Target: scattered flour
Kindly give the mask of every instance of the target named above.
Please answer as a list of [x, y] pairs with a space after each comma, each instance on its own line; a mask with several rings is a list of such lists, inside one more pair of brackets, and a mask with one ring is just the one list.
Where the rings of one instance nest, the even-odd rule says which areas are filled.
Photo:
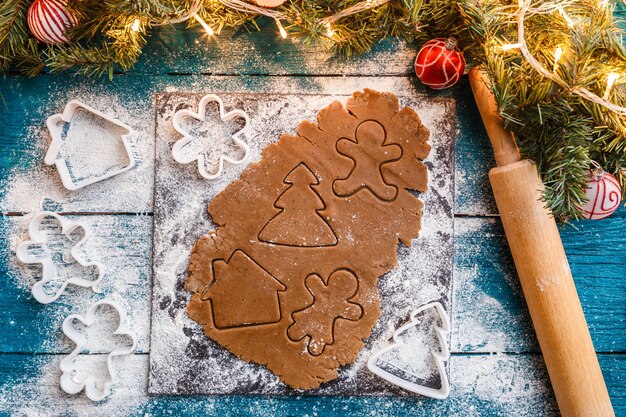
[[[0, 213], [5, 212], [30, 213], [41, 209], [44, 200], [44, 208], [68, 212], [130, 212], [139, 213], [152, 211], [152, 185], [154, 175], [153, 118], [151, 114], [146, 115], [141, 102], [122, 103], [119, 98], [110, 94], [99, 94], [85, 90], [71, 90], [62, 95], [58, 93], [51, 98], [49, 107], [38, 109], [42, 112], [41, 125], [27, 128], [24, 140], [29, 150], [23, 165], [14, 168], [13, 174], [0, 183], [0, 188], [7, 190], [0, 194]], [[136, 132], [127, 138], [137, 161], [136, 167], [127, 172], [101, 182], [90, 185], [77, 191], [68, 191], [63, 186], [55, 166], [43, 165], [43, 158], [51, 139], [45, 124], [45, 118], [50, 115], [62, 111], [66, 102], [73, 98], [77, 98], [96, 109], [117, 119], [131, 126]], [[85, 159], [73, 167], [75, 179], [86, 179], [92, 177], [88, 171], [100, 172], [108, 167], [124, 164], [124, 156], [117, 152], [114, 158], [104, 157], [111, 146], [117, 147], [122, 145], [118, 142], [91, 142], [92, 137], [79, 135], [73, 130], [68, 130], [67, 134], [81, 138], [62, 151]], [[80, 124], [87, 123], [83, 119]]]
[[[112, 93], [109, 82], [78, 81], [70, 87], [62, 80], [51, 79], [47, 85], [46, 98], [38, 112], [40, 121], [26, 129], [22, 138], [25, 163], [0, 182], [0, 212], [33, 212], [41, 209], [41, 200], [47, 198], [44, 207], [55, 211], [78, 212], [84, 211], [148, 213], [152, 211], [154, 111], [151, 95], [160, 91], [220, 92], [225, 91], [259, 91], [280, 93], [349, 94], [366, 86], [410, 96], [418, 94], [413, 79], [400, 77], [267, 77], [191, 76], [178, 78], [173, 86], [171, 77], [154, 78], [147, 88], [142, 77], [138, 77], [139, 93], [125, 88], [119, 95]], [[409, 412], [448, 410], [448, 415], [465, 416], [480, 415], [474, 406], [479, 403], [490, 403], [504, 415], [556, 415], [556, 406], [549, 401], [549, 385], [540, 359], [524, 356], [459, 356], [451, 357], [450, 367], [452, 395], [446, 402], [431, 402], [417, 398], [405, 404], [396, 400], [366, 399], [356, 405], [363, 415], [394, 416]], [[49, 138], [43, 123], [48, 115], [61, 111], [68, 100], [78, 99], [129, 124], [138, 132], [135, 145], [141, 157], [137, 167], [129, 172], [77, 192], [69, 192], [62, 187], [55, 168], [43, 166], [42, 161]], [[31, 376], [0, 385], [0, 414], [25, 415], [94, 415], [123, 416], [137, 413], [154, 400], [147, 396], [149, 362], [147, 353], [120, 359], [120, 382], [108, 400], [94, 404], [83, 395], [69, 396], [60, 391], [58, 363], [63, 355], [42, 355], [29, 358], [28, 363], [33, 370]], [[108, 268], [104, 292], [116, 297], [130, 315], [129, 325], [139, 336], [138, 352], [148, 352], [150, 294], [152, 218], [143, 216], [80, 216], [82, 220], [98, 225], [92, 253], [102, 257]], [[44, 341], [39, 352], [68, 352], [72, 348], [62, 336], [59, 325], [70, 312], [84, 312], [89, 304], [101, 296], [83, 289], [69, 288], [57, 303], [43, 307], [30, 299], [29, 290], [38, 271], [17, 263], [13, 254], [16, 245], [23, 239], [28, 217], [4, 217], [10, 249], [0, 254], [0, 261], [7, 265], [10, 279], [21, 292], [15, 303], [29, 303], [42, 322], [39, 332]], [[416, 270], [435, 271], [446, 255], [415, 264], [408, 262], [381, 279], [387, 281], [380, 291], [409, 291], [417, 297], [394, 312], [394, 318], [380, 321], [371, 340], [372, 349], [384, 345], [395, 326], [403, 322], [414, 305], [443, 297], [438, 287], [416, 288], [403, 278]], [[169, 280], [186, 269], [190, 245], [174, 243], [168, 250], [164, 275], [155, 280], [156, 290], [164, 297], [171, 296], [173, 318], [158, 322], [164, 339], [170, 340], [172, 351], [179, 351], [187, 345], [189, 336], [180, 337], [180, 329], [193, 326], [184, 313], [185, 300], [176, 299], [176, 289]], [[459, 350], [470, 344], [497, 351], [505, 345], [506, 336], [500, 334], [493, 343], [494, 328], [484, 325], [492, 320], [475, 313], [473, 322], [468, 315], [454, 317], [463, 324], [462, 330], [455, 325], [452, 346]], [[355, 409], [349, 399], [336, 398], [327, 406], [312, 398], [303, 403], [303, 415], [328, 415], [329, 411], [344, 413]], [[347, 68], [363, 74], [363, 65], [383, 71], [401, 52], [391, 50]], [[281, 409], [282, 400], [256, 399], [242, 400], [242, 411], [256, 415], [261, 410]], [[229, 400], [222, 398], [186, 398], [186, 405], [203, 413], [210, 413]], [[455, 296], [472, 288], [477, 269], [456, 270]], [[205, 211], [206, 201], [190, 202], [186, 217], [197, 216], [205, 226], [198, 234], [206, 233], [211, 228]], [[429, 236], [442, 237], [426, 220], [441, 224], [440, 214], [430, 212], [427, 202], [424, 228], [418, 241]], [[16, 327], [16, 343], [22, 343], [23, 334], [34, 330], [32, 323], [23, 323], [18, 315], [9, 322]], [[361, 354], [353, 366], [340, 370], [352, 380], [365, 365], [368, 356]], [[161, 366], [180, 376], [176, 361], [167, 361], [165, 346], [157, 354], [161, 355]], [[493, 299], [494, 316], [507, 311]], [[256, 383], [278, 386], [278, 381], [259, 378]], [[363, 373], [364, 384], [368, 385], [374, 378]], [[474, 301], [480, 303], [489, 298], [483, 294]], [[294, 129], [300, 118], [288, 121]], [[250, 160], [260, 158], [258, 148]], [[427, 125], [430, 118], [419, 111]], [[461, 176], [457, 178], [459, 184], [467, 179]], [[180, 60], [172, 53], [172, 63]], [[162, 238], [155, 229], [155, 240]], [[239, 56], [257, 55], [254, 51]], [[455, 305], [473, 305], [456, 301]], [[408, 250], [401, 246], [400, 254]]]
[[[181, 286], [187, 276], [188, 259], [196, 239], [214, 228], [206, 210], [207, 204], [246, 168], [226, 164], [223, 176], [213, 181], [202, 180], [194, 166], [179, 166], [172, 161], [170, 148], [180, 136], [172, 127], [171, 120], [175, 111], [187, 107], [196, 108], [201, 95], [179, 94], [164, 94], [157, 97], [154, 263], [154, 294], [152, 315], [151, 364], [150, 392], [156, 394], [218, 393], [293, 394], [265, 367], [241, 361], [206, 337], [199, 326], [187, 317], [185, 309], [190, 296]], [[453, 246], [453, 184], [454, 102], [446, 99], [417, 99], [401, 98], [401, 105], [409, 105], [418, 113], [431, 132], [430, 141], [433, 148], [426, 161], [430, 171], [429, 191], [419, 197], [424, 199], [423, 229], [411, 248], [401, 245], [398, 250], [399, 266], [379, 279], [382, 315], [355, 364], [341, 368], [338, 379], [309, 394], [338, 395], [405, 395], [409, 393], [372, 376], [364, 366], [371, 352], [387, 342], [389, 325], [397, 327], [407, 320], [412, 310], [431, 301], [441, 301], [448, 309], [450, 305]], [[264, 148], [286, 132], [293, 133], [301, 120], [315, 120], [316, 113], [336, 99], [345, 102], [346, 96], [296, 95], [271, 95], [221, 94], [226, 110], [241, 109], [251, 117], [251, 124], [247, 142], [250, 147], [249, 162], [258, 161]], [[427, 369], [422, 370], [428, 378], [436, 366], [428, 360], [428, 348], [422, 347]]]
[[[12, 237], [11, 247], [8, 252], [2, 254], [1, 261], [8, 266], [8, 274], [15, 286], [21, 289], [34, 315], [40, 316], [44, 322], [39, 330], [42, 334], [44, 340], [41, 352], [69, 352], [74, 346], [62, 335], [61, 324], [64, 318], [71, 313], [83, 314], [91, 303], [106, 297], [115, 301], [125, 310], [128, 317], [127, 326], [138, 336], [138, 352], [148, 352], [150, 289], [150, 263], [152, 218], [145, 216], [112, 216], [100, 215], [68, 216], [70, 221], [79, 221], [92, 231], [92, 236], [84, 242], [83, 253], [87, 260], [101, 262], [105, 267], [98, 294], [91, 289], [69, 285], [57, 301], [46, 305], [40, 304], [34, 300], [30, 294], [31, 285], [41, 277], [41, 266], [36, 264], [21, 264], [14, 255], [14, 250], [20, 242], [28, 238], [27, 228], [31, 216], [13, 216], [5, 218], [6, 233]], [[107, 344], [105, 339], [96, 339], [94, 343], [101, 346]], [[31, 323], [17, 323], [20, 329], [23, 324], [26, 330]], [[26, 336], [15, 341], [28, 340]], [[100, 335], [106, 338], [107, 334]]]
[[[83, 393], [75, 395], [68, 395], [61, 390], [59, 383], [61, 372], [59, 368], [59, 363], [64, 356], [56, 356], [33, 357], [31, 365], [36, 371], [32, 376], [13, 385], [4, 385], [0, 390], [0, 414], [5, 415], [24, 416], [96, 416], [119, 417], [133, 415], [146, 403], [145, 388], [147, 382], [148, 366], [147, 355], [134, 355], [119, 357], [114, 359], [115, 366], [121, 370], [118, 374], [119, 383], [112, 388], [112, 394], [106, 399], [100, 402], [92, 402]], [[88, 363], [82, 362], [76, 363], [87, 372], [91, 372], [93, 368], [93, 361]], [[107, 355], [91, 355], [103, 359]], [[101, 372], [107, 372], [101, 368]]]
[[[501, 259], [501, 253], [494, 254], [489, 251], [493, 248], [480, 246], [487, 239], [493, 239], [497, 220], [480, 218], [456, 218], [455, 223], [455, 235], [458, 243], [454, 273], [453, 303], [454, 307], [452, 320], [464, 324], [460, 326], [452, 326], [452, 338], [451, 347], [453, 352], [477, 352], [500, 353], [508, 351], [531, 351], [537, 348], [532, 327], [527, 324], [530, 320], [527, 310], [511, 308], [511, 305], [502, 305], [498, 293], [489, 295], [489, 291], [497, 291], [500, 286], [510, 287], [506, 291], [514, 291], [519, 298], [523, 297], [518, 279], [513, 268], [496, 262], [492, 263], [498, 274], [488, 275], [478, 266], [487, 263], [490, 258]], [[496, 282], [486, 281], [489, 276], [496, 278]], [[505, 301], [510, 301], [510, 297], [505, 297]]]

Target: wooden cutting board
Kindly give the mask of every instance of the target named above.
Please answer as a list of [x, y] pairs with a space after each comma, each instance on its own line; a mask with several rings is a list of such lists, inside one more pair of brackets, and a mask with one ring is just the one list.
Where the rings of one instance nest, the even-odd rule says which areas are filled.
[[[200, 177], [196, 163], [180, 165], [173, 158], [171, 152], [174, 143], [181, 137], [172, 127], [172, 117], [177, 110], [188, 108], [196, 111], [202, 94], [164, 93], [156, 95], [156, 148], [154, 210], [153, 292], [149, 392], [153, 394], [230, 394], [303, 395], [300, 391], [291, 390], [263, 366], [242, 361], [204, 335], [201, 327], [187, 316], [186, 307], [191, 294], [183, 289], [193, 243], [215, 227], [208, 215], [207, 204], [239, 176], [249, 162], [258, 161], [264, 148], [285, 133], [293, 133], [301, 120], [315, 120], [318, 111], [337, 99], [345, 104], [348, 96], [314, 95], [242, 94], [217, 92], [224, 102], [226, 112], [239, 108], [247, 113], [251, 123], [245, 139], [250, 148], [245, 163], [239, 165], [225, 164], [222, 176], [209, 180]], [[410, 312], [429, 301], [440, 301], [450, 314], [453, 253], [454, 142], [456, 134], [455, 102], [451, 99], [427, 97], [400, 97], [400, 105], [414, 108], [430, 132], [431, 153], [426, 161], [429, 171], [429, 191], [419, 197], [424, 201], [423, 230], [410, 247], [398, 246], [398, 267], [380, 278], [378, 285], [381, 298], [381, 316], [355, 363], [341, 368], [337, 379], [305, 394], [324, 395], [413, 395], [371, 374], [365, 366], [372, 351], [383, 346], [393, 330], [408, 320]]]

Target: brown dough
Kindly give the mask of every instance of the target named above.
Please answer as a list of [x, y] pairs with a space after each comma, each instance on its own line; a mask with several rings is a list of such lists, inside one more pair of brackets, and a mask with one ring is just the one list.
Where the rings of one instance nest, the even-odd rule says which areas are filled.
[[264, 365], [292, 387], [307, 390], [336, 378], [338, 367], [354, 361], [380, 315], [377, 278], [395, 266], [398, 240], [409, 246], [419, 232], [423, 205], [409, 190], [427, 191], [427, 170], [422, 161], [429, 153], [428, 132], [414, 111], [408, 108], [399, 109], [396, 95], [367, 90], [353, 94], [345, 108], [338, 101], [319, 112], [317, 124], [305, 121], [298, 126], [297, 136], [283, 135], [278, 142], [267, 147], [260, 162], [249, 167], [209, 204], [209, 212], [218, 227], [215, 232], [198, 239], [192, 254], [186, 287], [193, 295], [187, 309], [191, 318], [204, 326], [205, 334], [244, 360]]

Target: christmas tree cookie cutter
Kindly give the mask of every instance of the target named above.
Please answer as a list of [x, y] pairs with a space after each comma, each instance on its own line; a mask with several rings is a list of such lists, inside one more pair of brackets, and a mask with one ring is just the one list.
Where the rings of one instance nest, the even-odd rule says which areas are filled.
[[[222, 99], [218, 96], [214, 94], [209, 94], [202, 97], [199, 104], [197, 113], [187, 109], [178, 110], [174, 115], [172, 121], [174, 129], [183, 136], [174, 145], [171, 152], [175, 161], [181, 164], [187, 164], [197, 161], [198, 170], [201, 176], [206, 179], [213, 179], [217, 178], [222, 174], [224, 167], [224, 162], [228, 162], [233, 165], [242, 164], [245, 160], [249, 152], [249, 147], [245, 141], [240, 138], [245, 135], [250, 123], [249, 116], [243, 110], [236, 109], [226, 113]], [[206, 121], [207, 107], [208, 103], [217, 103], [219, 110], [219, 120], [222, 122], [227, 122], [241, 117], [244, 121], [243, 127], [237, 131], [229, 135], [229, 138], [218, 138], [218, 140], [226, 140], [231, 139], [241, 150], [243, 154], [239, 157], [233, 157], [226, 155], [219, 149], [219, 155], [216, 159], [217, 166], [212, 171], [207, 170], [206, 148], [201, 152], [190, 155], [185, 155], [185, 148], [198, 138], [190, 134], [182, 125], [184, 118], [190, 118], [202, 122]]]
[[[31, 290], [33, 297], [40, 303], [47, 304], [57, 300], [69, 284], [85, 287], [90, 287], [95, 291], [103, 276], [104, 266], [98, 262], [91, 262], [83, 258], [80, 253], [81, 248], [91, 235], [89, 229], [81, 223], [72, 223], [53, 212], [43, 211], [33, 217], [30, 222], [28, 228], [30, 240], [22, 242], [16, 249], [16, 255], [19, 261], [28, 264], [42, 264], [42, 278], [34, 284]], [[85, 268], [97, 268], [97, 279], [90, 280], [78, 277], [63, 279], [60, 275], [59, 260], [63, 264], [68, 264], [76, 262]], [[50, 235], [45, 231], [55, 230], [49, 219], [53, 219], [60, 227], [60, 234], [66, 239], [73, 243], [69, 254], [72, 259], [65, 259], [65, 254], [59, 255], [59, 241], [52, 241]], [[70, 235], [79, 229], [83, 229], [84, 235], [81, 239], [74, 243]], [[62, 281], [59, 286], [58, 281]]]
[[[123, 309], [116, 303], [110, 300], [104, 300], [91, 304], [84, 316], [73, 314], [65, 318], [62, 325], [63, 333], [76, 345], [73, 351], [59, 363], [62, 374], [60, 380], [60, 388], [68, 394], [77, 394], [84, 389], [87, 397], [93, 401], [101, 401], [110, 394], [112, 386], [118, 382], [113, 360], [114, 357], [131, 354], [135, 350], [137, 342], [135, 335], [124, 328], [125, 315]], [[76, 368], [76, 360], [78, 356], [88, 350], [90, 342], [86, 334], [78, 330], [74, 324], [76, 320], [88, 327], [93, 325], [96, 321], [96, 311], [102, 306], [107, 306], [115, 311], [120, 322], [112, 335], [125, 336], [131, 340], [130, 345], [120, 346], [112, 350], [107, 354], [106, 363], [108, 378], [98, 378], [94, 375], [90, 375], [83, 379], [79, 378]]]
[[[378, 351], [374, 352], [367, 362], [367, 367], [371, 372], [393, 384], [414, 393], [438, 399], [444, 399], [448, 397], [450, 392], [450, 388], [445, 369], [444, 362], [449, 359], [450, 353], [444, 336], [450, 332], [450, 323], [448, 315], [442, 305], [438, 302], [432, 302], [418, 308], [411, 313], [409, 322], [395, 330], [392, 337], [392, 343]], [[435, 331], [441, 352], [431, 350], [430, 352], [434, 358], [441, 382], [441, 387], [438, 389], [413, 382], [392, 373], [378, 365], [378, 361], [384, 354], [397, 349], [406, 344], [402, 337], [403, 333], [418, 325], [418, 317], [420, 313], [425, 312], [431, 308], [435, 309], [442, 323], [440, 326], [435, 325]]]
[[[44, 158], [44, 163], [48, 165], [55, 165], [65, 188], [69, 190], [75, 190], [112, 177], [132, 169], [136, 164], [136, 158], [128, 138], [133, 134], [133, 129], [127, 125], [110, 116], [99, 111], [77, 100], [71, 100], [66, 104], [63, 113], [53, 115], [47, 118], [46, 124], [51, 136], [51, 142]], [[92, 117], [100, 118], [100, 123], [95, 123], [93, 133], [98, 132], [97, 136], [100, 140], [111, 127], [119, 130], [119, 137], [122, 142], [125, 155], [119, 155], [129, 159], [126, 165], [112, 167], [101, 172], [92, 172], [88, 175], [78, 178], [73, 174], [73, 162], [61, 153], [66, 141], [65, 137], [69, 132], [76, 113], [85, 111]], [[64, 126], [70, 126], [65, 133]]]

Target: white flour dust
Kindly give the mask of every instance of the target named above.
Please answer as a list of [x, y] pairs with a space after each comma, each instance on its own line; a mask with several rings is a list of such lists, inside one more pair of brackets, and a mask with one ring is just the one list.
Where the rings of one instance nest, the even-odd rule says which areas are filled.
[[[239, 360], [204, 336], [201, 328], [187, 317], [185, 310], [190, 295], [180, 287], [186, 276], [189, 256], [196, 239], [214, 228], [205, 206], [238, 176], [246, 166], [225, 165], [224, 175], [212, 182], [201, 180], [194, 166], [178, 166], [171, 161], [170, 147], [181, 136], [170, 126], [173, 113], [184, 106], [196, 107], [201, 95], [174, 94], [157, 97], [157, 121], [156, 172], [154, 293], [152, 323], [150, 392], [155, 394], [190, 393], [237, 393], [292, 394], [266, 368]], [[323, 387], [316, 393], [330, 395], [401, 395], [406, 393], [378, 380], [367, 371], [365, 365], [371, 352], [386, 343], [390, 335], [386, 332], [390, 325], [400, 326], [414, 309], [430, 301], [442, 301], [446, 306], [450, 299], [452, 267], [453, 143], [454, 134], [452, 101], [446, 100], [419, 100], [401, 97], [401, 105], [411, 105], [431, 132], [430, 142], [433, 148], [426, 162], [430, 169], [429, 191], [418, 196], [424, 201], [423, 228], [411, 248], [401, 245], [398, 250], [398, 266], [380, 278], [378, 286], [381, 299], [381, 317], [354, 364], [341, 368], [339, 379]], [[246, 140], [251, 149], [248, 162], [260, 161], [262, 150], [285, 133], [293, 133], [302, 120], [315, 120], [317, 112], [335, 100], [345, 103], [346, 96], [294, 95], [237, 95], [223, 94], [226, 110], [241, 109], [251, 116], [251, 128]], [[423, 347], [424, 352], [426, 380], [433, 371], [427, 348]], [[191, 383], [192, 376], [202, 372], [204, 377]]]
[[[212, 92], [242, 90], [240, 79], [226, 77], [191, 77], [182, 79], [176, 86], [156, 83], [146, 97], [122, 98], [104, 88], [99, 91], [81, 87], [50, 95], [51, 113], [60, 111], [69, 99], [78, 98], [98, 109], [120, 119], [137, 130], [136, 144], [142, 158], [136, 168], [111, 180], [71, 193], [62, 187], [55, 168], [43, 166], [42, 161], [49, 138], [43, 123], [29, 127], [25, 133], [31, 145], [30, 156], [34, 162], [28, 169], [17, 168], [3, 186], [9, 189], [0, 202], [0, 212], [33, 212], [39, 209], [42, 198], [48, 197], [47, 208], [65, 211], [150, 212], [152, 208], [154, 111], [149, 95], [159, 91], [189, 91]], [[19, 415], [35, 415], [53, 412], [83, 415], [129, 415], [149, 401], [146, 391], [149, 365], [147, 355], [133, 355], [123, 367], [120, 383], [110, 398], [103, 403], [93, 404], [84, 395], [68, 396], [60, 392], [58, 362], [62, 356], [44, 356], [36, 358], [37, 370], [31, 377], [0, 392], [0, 411], [11, 411]], [[95, 252], [104, 254], [110, 274], [108, 292], [118, 294], [130, 317], [129, 323], [140, 338], [139, 351], [148, 352], [152, 218], [140, 216], [88, 216], [99, 229]], [[473, 391], [480, 400], [492, 401], [497, 390], [511, 393], [500, 397], [503, 403], [513, 398], [537, 395], [543, 385], [534, 383], [533, 364], [519, 363], [499, 357], [487, 357], [478, 363], [452, 360], [450, 366], [454, 395]], [[390, 328], [401, 324], [416, 306], [442, 297], [436, 285], [417, 288], [409, 278], [419, 270], [427, 276], [439, 268], [442, 260], [435, 252], [419, 262], [404, 261], [391, 273], [381, 278], [380, 288], [387, 320], [381, 320], [376, 327], [371, 349], [384, 345], [391, 335]], [[352, 78], [332, 77], [311, 79], [304, 85], [300, 79], [271, 77], [246, 87], [251, 90], [284, 93], [321, 93], [347, 94], [367, 86], [380, 90], [414, 95], [415, 91], [411, 81], [403, 78]], [[47, 352], [68, 351], [71, 347], [60, 332], [60, 323], [71, 312], [83, 312], [98, 296], [83, 289], [70, 288], [60, 304], [45, 306], [32, 303], [33, 309], [41, 311], [40, 316], [47, 317], [45, 326], [39, 329], [45, 340], [41, 350]], [[164, 270], [155, 282], [163, 296], [176, 300], [175, 277], [186, 270], [190, 248], [189, 243], [173, 243], [164, 255]], [[193, 325], [180, 307], [172, 319], [161, 318], [158, 324], [164, 340], [170, 341], [172, 351], [182, 351], [189, 340], [180, 334], [182, 328]], [[23, 291], [19, 297], [27, 297], [36, 273], [17, 263], [11, 253], [2, 254], [2, 261], [7, 263], [13, 283]], [[198, 218], [204, 226], [198, 233], [207, 233], [212, 227], [206, 215], [207, 198], [190, 201], [178, 220], [172, 218], [172, 226], [183, 225], [183, 219]], [[431, 211], [427, 202], [424, 215], [424, 226], [417, 241], [427, 238], [442, 239], [434, 225], [449, 221], [444, 213]], [[17, 218], [4, 218], [8, 223], [13, 247], [22, 237], [26, 222]], [[353, 366], [340, 370], [351, 380], [365, 365], [368, 355], [364, 351]], [[161, 355], [163, 369], [183, 376], [175, 358], [168, 360], [164, 350], [157, 350]], [[410, 294], [404, 303], [392, 306], [385, 304], [384, 298], [395, 291]], [[214, 191], [220, 192], [239, 172], [230, 168], [230, 172]], [[427, 126], [437, 118], [437, 113], [417, 110]], [[269, 385], [278, 385], [276, 378], [268, 380], [259, 377], [256, 370], [248, 377]], [[488, 339], [493, 329], [476, 330], [480, 323], [478, 318], [472, 328]], [[285, 119], [292, 132], [303, 116]], [[261, 147], [253, 146], [250, 160], [259, 160]], [[226, 389], [236, 386], [237, 382], [221, 376]], [[503, 375], [496, 387], [491, 387], [495, 371]], [[428, 160], [434, 163], [441, 155], [431, 154]], [[245, 366], [236, 366], [232, 372], [245, 372]], [[380, 412], [380, 404], [375, 403], [370, 411]], [[207, 400], [202, 403], [209, 408], [215, 400]], [[366, 384], [374, 378], [363, 373]], [[530, 387], [530, 393], [523, 389], [526, 379]], [[401, 255], [408, 249], [400, 247]], [[472, 327], [465, 322], [463, 328]]]

